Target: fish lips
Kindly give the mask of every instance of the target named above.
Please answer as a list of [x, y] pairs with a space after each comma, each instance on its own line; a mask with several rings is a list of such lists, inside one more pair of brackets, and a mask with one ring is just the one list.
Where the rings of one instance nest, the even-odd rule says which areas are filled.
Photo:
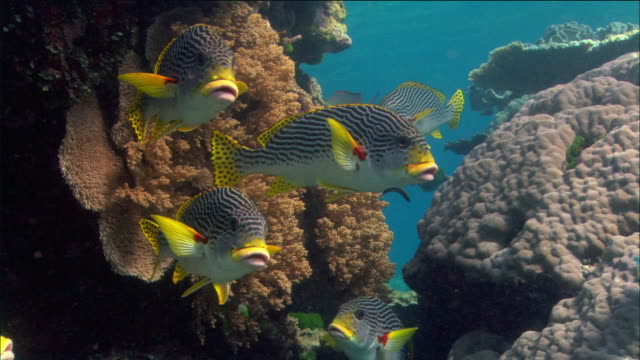
[[209, 96], [213, 98], [224, 102], [233, 103], [238, 97], [240, 92], [238, 87], [235, 81], [224, 79], [212, 81], [204, 85], [201, 91], [202, 95]]
[[327, 330], [328, 334], [334, 338], [350, 340], [353, 336], [353, 332], [347, 328], [341, 325], [334, 322], [329, 325], [329, 326]]
[[242, 263], [251, 267], [257, 268], [261, 268], [267, 265], [270, 259], [270, 255], [266, 248], [260, 247], [246, 247], [232, 250], [232, 259], [237, 262]]
[[435, 175], [438, 170], [438, 167], [435, 162], [431, 161], [426, 162], [406, 165], [406, 171], [408, 175], [418, 179], [423, 182], [431, 181], [434, 180]]

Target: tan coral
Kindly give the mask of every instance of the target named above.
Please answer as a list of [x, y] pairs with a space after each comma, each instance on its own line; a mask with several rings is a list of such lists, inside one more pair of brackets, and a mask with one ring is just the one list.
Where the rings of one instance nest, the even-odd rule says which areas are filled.
[[384, 296], [389, 294], [388, 290], [384, 285], [394, 274], [394, 264], [389, 261], [388, 254], [394, 234], [389, 230], [382, 212], [387, 203], [379, 200], [380, 195], [371, 193], [358, 193], [350, 195], [342, 200], [327, 205], [325, 216], [317, 221], [315, 232], [317, 246], [324, 254], [323, 258], [329, 271], [329, 277], [336, 279], [330, 292], [335, 293], [338, 299], [343, 300], [347, 297], [367, 295]]

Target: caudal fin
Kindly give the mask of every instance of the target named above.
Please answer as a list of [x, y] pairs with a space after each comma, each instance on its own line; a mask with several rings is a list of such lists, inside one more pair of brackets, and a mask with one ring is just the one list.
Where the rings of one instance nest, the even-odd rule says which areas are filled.
[[455, 129], [459, 124], [464, 104], [464, 98], [462, 90], [457, 90], [448, 103], [447, 107], [452, 109], [452, 115], [448, 123], [450, 129]]
[[232, 138], [218, 131], [214, 131], [212, 136], [211, 145], [211, 157], [214, 175], [214, 183], [216, 187], [234, 186], [243, 176], [239, 171], [236, 165], [236, 158], [239, 151], [245, 149], [245, 148]]

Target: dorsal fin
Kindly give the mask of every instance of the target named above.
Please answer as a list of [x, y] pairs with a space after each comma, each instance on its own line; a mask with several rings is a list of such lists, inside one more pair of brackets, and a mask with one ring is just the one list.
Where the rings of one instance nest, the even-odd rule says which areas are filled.
[[204, 194], [214, 189], [215, 188], [209, 188], [197, 194], [184, 202], [179, 208], [176, 214], [176, 220], [180, 220], [182, 217], [187, 208], [198, 198]]
[[266, 146], [269, 140], [279, 131], [284, 127], [304, 114], [297, 114], [280, 120], [264, 132], [257, 137], [258, 142], [263, 146]]
[[156, 63], [154, 67], [154, 73], [157, 74], [161, 63], [165, 56], [167, 51], [176, 39], [177, 38], [174, 38], [168, 43], [160, 54]]
[[398, 86], [398, 88], [411, 87], [418, 87], [433, 92], [438, 98], [441, 104], [444, 104], [445, 100], [445, 95], [439, 91], [435, 89], [420, 83], [411, 81], [408, 81]]

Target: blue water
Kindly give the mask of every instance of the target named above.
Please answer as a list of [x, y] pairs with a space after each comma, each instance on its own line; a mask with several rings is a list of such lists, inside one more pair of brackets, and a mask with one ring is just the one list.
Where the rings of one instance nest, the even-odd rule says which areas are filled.
[[[364, 101], [368, 101], [379, 92], [378, 100], [402, 82], [410, 80], [420, 82], [440, 90], [449, 98], [458, 89], [463, 89], [470, 85], [468, 73], [487, 61], [490, 50], [517, 40], [532, 43], [541, 38], [549, 25], [576, 21], [590, 26], [593, 31], [614, 21], [638, 23], [639, 5], [638, 1], [606, 2], [601, 1], [573, 2], [557, 1], [493, 2], [345, 1], [347, 16], [345, 20], [353, 45], [343, 52], [325, 55], [322, 63], [317, 65], [303, 65], [302, 69], [319, 80], [325, 99], [339, 89], [362, 93]], [[383, 196], [390, 204], [384, 211], [388, 223], [395, 236], [390, 255], [391, 261], [397, 263], [398, 269], [411, 259], [419, 244], [416, 225], [430, 205], [434, 193], [423, 192], [417, 185], [406, 189], [412, 199], [409, 204], [397, 194], [392, 193]], [[450, 176], [461, 163], [463, 157], [443, 149], [444, 142], [467, 138], [485, 129], [492, 118], [471, 111], [467, 101], [460, 127], [454, 131], [442, 126], [443, 140], [428, 138], [438, 165]]]

